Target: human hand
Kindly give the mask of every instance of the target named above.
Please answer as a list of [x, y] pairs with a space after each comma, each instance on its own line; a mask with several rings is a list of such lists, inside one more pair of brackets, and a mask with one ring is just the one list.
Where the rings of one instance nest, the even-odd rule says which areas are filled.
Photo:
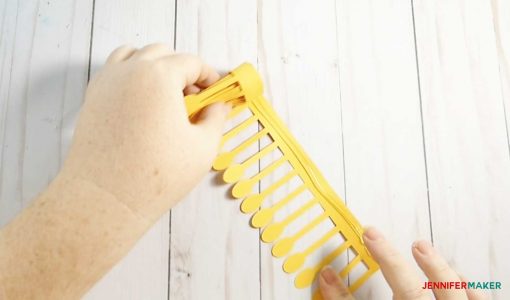
[[[363, 235], [363, 239], [369, 251], [380, 266], [381, 270], [393, 293], [393, 299], [411, 300], [424, 299], [430, 299], [429, 295], [427, 290], [423, 289], [423, 282], [415, 271], [400, 254], [384, 237], [379, 231], [374, 228], [368, 228]], [[412, 247], [412, 252], [415, 260], [430, 282], [458, 282], [466, 280], [455, 272], [432, 246], [428, 241], [421, 240], [414, 243]], [[324, 300], [350, 300], [354, 299], [341, 279], [331, 267], [327, 266], [321, 272], [319, 279], [319, 287]], [[447, 299], [463, 299], [474, 300], [487, 299], [487, 296], [476, 290], [470, 289], [435, 289], [433, 291], [435, 298], [440, 300]]]
[[217, 81], [221, 76], [195, 56], [174, 53], [164, 44], [151, 44], [139, 50], [124, 46], [111, 53], [105, 65], [90, 82], [68, 157], [61, 172], [67, 176], [85, 180], [112, 194], [126, 206], [146, 219], [154, 221], [193, 188], [209, 169], [217, 152], [224, 122], [230, 108], [224, 104], [211, 105], [201, 113], [196, 123], [190, 123], [183, 98], [186, 93], [195, 93]]

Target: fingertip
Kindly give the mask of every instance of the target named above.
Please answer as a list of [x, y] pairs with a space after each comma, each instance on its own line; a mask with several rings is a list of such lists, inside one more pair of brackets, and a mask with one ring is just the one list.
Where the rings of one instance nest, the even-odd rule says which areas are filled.
[[332, 285], [342, 281], [339, 280], [339, 278], [335, 271], [331, 266], [327, 265], [328, 266], [323, 267], [320, 273], [321, 278], [325, 281], [326, 284], [331, 285]]
[[196, 85], [203, 89], [207, 88], [216, 82], [221, 78], [220, 74], [218, 72], [208, 65], [205, 65], [204, 67], [206, 71], [205, 70], [205, 75], [202, 75], [203, 79], [202, 79], [196, 83]]
[[372, 226], [368, 226], [364, 228], [363, 239], [366, 242], [376, 242], [380, 241], [385, 240], [385, 238], [383, 234], [376, 228]]
[[216, 114], [225, 118], [226, 118], [232, 107], [233, 106], [229, 103], [223, 102], [219, 102], [210, 105], [206, 108], [208, 111], [207, 115]]
[[321, 294], [325, 300], [332, 300], [351, 299], [351, 295], [347, 287], [341, 279], [336, 272], [331, 266], [327, 265], [320, 270], [319, 281], [319, 287]]
[[412, 292], [421, 291], [421, 284], [420, 279], [416, 272], [411, 267], [406, 260], [400, 253], [380, 231], [373, 227], [366, 227], [363, 236], [364, 242], [373, 258], [379, 265], [386, 280], [395, 294], [398, 295], [404, 291], [410, 291]]
[[198, 120], [197, 125], [210, 129], [216, 130], [220, 134], [227, 116], [231, 109], [231, 105], [229, 104], [220, 102], [218, 103], [212, 104], [208, 106], [201, 112]]
[[433, 254], [434, 254], [435, 250], [430, 242], [426, 240], [416, 240], [412, 245], [412, 250], [413, 254], [420, 256], [427, 256]]
[[201, 90], [201, 88], [194, 84], [186, 87], [183, 91], [184, 95], [186, 96], [199, 93]]

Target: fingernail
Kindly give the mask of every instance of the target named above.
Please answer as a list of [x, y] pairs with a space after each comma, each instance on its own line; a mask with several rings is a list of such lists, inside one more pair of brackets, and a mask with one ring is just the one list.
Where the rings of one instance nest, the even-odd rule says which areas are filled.
[[366, 227], [363, 234], [364, 238], [368, 240], [373, 241], [384, 240], [384, 237], [382, 233], [374, 227]]
[[327, 284], [331, 284], [330, 285], [335, 283], [337, 278], [337, 275], [335, 271], [330, 265], [323, 267], [323, 269], [321, 271], [321, 276], [325, 281]]
[[429, 241], [424, 240], [420, 240], [413, 243], [413, 248], [417, 250], [421, 255], [429, 255], [433, 253], [434, 251], [434, 249], [432, 245]]

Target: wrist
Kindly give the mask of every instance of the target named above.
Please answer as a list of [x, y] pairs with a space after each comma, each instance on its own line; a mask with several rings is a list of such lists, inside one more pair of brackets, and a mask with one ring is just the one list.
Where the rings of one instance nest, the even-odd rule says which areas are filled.
[[[84, 293], [112, 267], [122, 258], [149, 227], [150, 223], [117, 200], [115, 196], [102, 189], [90, 181], [74, 177], [69, 173], [61, 173], [37, 199], [1, 231], [0, 264], [1, 279], [6, 299], [30, 299], [34, 297], [51, 298], [77, 298]], [[28, 285], [32, 289], [25, 289]]]
[[168, 170], [168, 167], [156, 167], [150, 168], [146, 166], [142, 165], [134, 167], [127, 164], [115, 167], [110, 165], [97, 163], [96, 165], [86, 164], [75, 157], [66, 161], [55, 181], [55, 184], [67, 181], [83, 181], [112, 196], [119, 205], [125, 206], [135, 214], [145, 219], [150, 223], [154, 223], [176, 203], [181, 198], [189, 191], [182, 189], [182, 185], [188, 185], [185, 179], [175, 179], [176, 176], [170, 172], [161, 170]]

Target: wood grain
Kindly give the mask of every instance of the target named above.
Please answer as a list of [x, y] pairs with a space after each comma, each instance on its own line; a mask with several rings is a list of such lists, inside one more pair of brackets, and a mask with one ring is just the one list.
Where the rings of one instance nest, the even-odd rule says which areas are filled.
[[[341, 113], [336, 35], [335, 1], [324, 1], [321, 6], [309, 1], [270, 1], [259, 3], [259, 63], [261, 73], [265, 81], [266, 95], [293, 134], [320, 169], [329, 182], [339, 195], [344, 195]], [[263, 244], [261, 248], [261, 290], [263, 299], [310, 299], [316, 287], [299, 290], [294, 287], [295, 274], [286, 274], [282, 269], [283, 259], [277, 259], [271, 256], [271, 244]], [[332, 227], [330, 222], [322, 222], [314, 231], [315, 235], [307, 235], [300, 239], [292, 253], [303, 250], [328, 229]], [[319, 262], [341, 240], [336, 237], [320, 251], [312, 253], [304, 265], [311, 266]], [[301, 218], [289, 225], [284, 234], [290, 234], [312, 220], [316, 213], [311, 209]], [[297, 204], [304, 204], [310, 197], [299, 197], [282, 209], [281, 219], [292, 212]], [[290, 182], [282, 192], [276, 194], [267, 201], [266, 206], [276, 203], [295, 188]], [[283, 171], [262, 182], [261, 189], [265, 189], [286, 173]], [[336, 268], [346, 265], [346, 255], [342, 255], [335, 263]]]
[[[92, 75], [104, 62], [109, 53], [119, 46], [125, 44], [129, 44], [135, 47], [142, 47], [149, 43], [160, 42], [166, 43], [172, 48], [174, 37], [174, 11], [175, 5], [173, 1], [116, 1], [96, 0], [94, 8], [93, 38], [90, 58]], [[168, 283], [169, 216], [168, 212], [159, 221], [137, 244], [123, 260], [117, 265], [87, 294], [86, 299], [165, 299], [168, 295]]]
[[28, 1], [21, 3], [14, 1], [7, 1], [4, 5], [2, 22], [1, 75], [1, 135], [2, 143], [1, 158], [0, 203], [0, 226], [6, 223], [13, 217], [38, 193], [49, 183], [59, 170], [61, 161], [65, 154], [70, 137], [67, 133], [73, 116], [79, 108], [87, 78], [88, 47], [90, 35], [91, 3], [76, 1], [63, 3]]
[[499, 61], [499, 68], [501, 87], [501, 91], [504, 101], [505, 114], [507, 129], [507, 139], [509, 139], [509, 153], [510, 151], [510, 141], [509, 137], [510, 127], [510, 4], [508, 1], [498, 0], [492, 0], [492, 10], [495, 38]]
[[[499, 61], [499, 72], [501, 88], [501, 94], [503, 98], [507, 129], [506, 134], [508, 149], [508, 153], [510, 156], [510, 52], [510, 2], [501, 0], [496, 0], [492, 2], [492, 17], [494, 28], [495, 38]], [[503, 237], [507, 234], [508, 222], [505, 215], [510, 209], [507, 199], [509, 195], [506, 193], [497, 200], [495, 206], [490, 208], [494, 217], [492, 225], [493, 237], [491, 247], [495, 253], [492, 260], [491, 277], [495, 280], [506, 280], [508, 282], [510, 266], [509, 258], [505, 255], [510, 252], [510, 243], [507, 243]], [[506, 299], [510, 294], [510, 292], [503, 290], [493, 294], [495, 299]], [[508, 186], [508, 177], [506, 183]]]
[[[415, 1], [415, 14], [423, 108], [433, 232], [435, 244], [454, 268], [472, 280], [485, 281], [500, 281], [505, 285], [510, 270], [507, 257], [508, 245], [501, 238], [505, 229], [510, 227], [509, 220], [505, 215], [509, 210], [510, 185], [508, 179], [510, 175], [510, 162], [501, 88], [501, 82], [492, 11], [489, 3], [485, 1], [474, 1], [463, 3], [456, 1]], [[509, 292], [495, 290], [492, 295], [496, 299], [506, 299]]]
[[[309, 1], [150, 0], [27, 1], [7, 0], [0, 3], [0, 227], [13, 218], [56, 175], [65, 157], [90, 70], [92, 76], [112, 50], [123, 43], [139, 47], [152, 42], [166, 42], [178, 51], [196, 53], [219, 70], [226, 71], [247, 60], [257, 66], [265, 81], [265, 94], [301, 144], [361, 222], [378, 226], [411, 261], [410, 244], [416, 237], [431, 239], [456, 269], [471, 280], [510, 282], [510, 242], [506, 240], [510, 207], [510, 5], [506, 0], [482, 1], [326, 0], [319, 4]], [[239, 212], [240, 202], [230, 199], [217, 174], [211, 173], [188, 197], [155, 225], [126, 257], [84, 297], [92, 299], [309, 299], [313, 289], [295, 290], [292, 276], [281, 270], [282, 260], [271, 257], [271, 246], [259, 242], [259, 230], [250, 228], [250, 216]], [[390, 298], [389, 290], [379, 272], [355, 295], [361, 299]], [[262, 181], [259, 192], [275, 182], [284, 171], [280, 170]], [[293, 187], [289, 184], [263, 204], [270, 205]], [[257, 172], [277, 156], [262, 159], [250, 172]], [[506, 299], [510, 294], [505, 289], [492, 292], [493, 299]], [[236, 138], [237, 143], [258, 130], [253, 128]], [[337, 267], [354, 257], [350, 254], [334, 262]], [[295, 228], [314, 217], [311, 212], [298, 221]], [[325, 252], [315, 254], [307, 264], [319, 261]], [[289, 214], [295, 207], [284, 208], [279, 218]], [[297, 248], [315, 240], [308, 235]], [[265, 146], [263, 141], [249, 151]]]
[[[219, 174], [211, 172], [203, 181], [188, 197], [172, 210], [172, 217], [170, 281], [170, 299], [259, 299], [259, 251], [258, 232], [249, 227], [249, 216], [242, 214], [239, 209], [240, 202], [228, 198], [228, 187], [220, 183]], [[176, 51], [197, 54], [218, 70], [226, 71], [246, 61], [256, 64], [257, 59], [256, 38], [256, 11], [255, 2], [223, 1], [181, 1], [177, 2], [176, 39]], [[236, 138], [237, 143], [247, 136], [248, 132]]]
[[[409, 1], [338, 1], [337, 6], [337, 20], [340, 67], [340, 87], [342, 103], [343, 130], [345, 159], [346, 202], [362, 223], [377, 226], [408, 260], [412, 261], [410, 249], [413, 240], [419, 237], [430, 240], [430, 228], [428, 207], [426, 169], [423, 146], [422, 125], [420, 115], [420, 104], [411, 7]], [[361, 299], [374, 299], [391, 298], [391, 294], [379, 271], [357, 294]]]

